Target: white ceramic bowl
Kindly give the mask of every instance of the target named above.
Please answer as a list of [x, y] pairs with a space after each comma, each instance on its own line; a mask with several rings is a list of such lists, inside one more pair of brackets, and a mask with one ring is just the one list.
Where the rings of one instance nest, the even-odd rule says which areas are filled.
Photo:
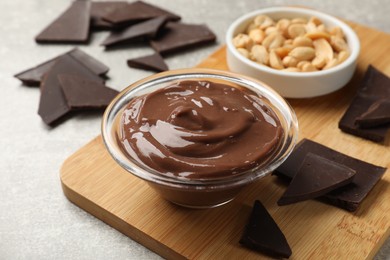
[[[272, 7], [258, 10], [245, 15], [239, 18], [231, 24], [226, 34], [227, 52], [227, 62], [229, 70], [256, 78], [264, 82], [276, 90], [282, 96], [288, 98], [309, 98], [324, 95], [335, 91], [347, 84], [353, 75], [356, 67], [357, 60], [360, 50], [360, 42], [355, 32], [346, 24], [340, 20], [327, 14], [310, 9], [294, 7]], [[292, 72], [280, 71], [257, 63], [241, 55], [233, 45], [232, 40], [237, 34], [244, 31], [249, 24], [256, 16], [261, 14], [267, 15], [275, 20], [286, 18], [290, 19], [300, 17], [309, 18], [313, 16], [318, 17], [328, 29], [336, 26], [340, 27], [344, 33], [350, 50], [350, 56], [343, 62], [336, 66], [326, 70], [311, 72]]]

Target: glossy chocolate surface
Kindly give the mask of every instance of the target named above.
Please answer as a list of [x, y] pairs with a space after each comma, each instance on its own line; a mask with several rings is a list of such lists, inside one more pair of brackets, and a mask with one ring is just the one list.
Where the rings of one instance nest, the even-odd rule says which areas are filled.
[[173, 83], [151, 93], [134, 98], [124, 110], [121, 118], [119, 130], [119, 142], [126, 154], [141, 165], [151, 168], [162, 174], [188, 179], [219, 178], [237, 174], [266, 163], [281, 142], [283, 131], [281, 124], [277, 117], [264, 98], [251, 91], [219, 83], [204, 81], [187, 80]]

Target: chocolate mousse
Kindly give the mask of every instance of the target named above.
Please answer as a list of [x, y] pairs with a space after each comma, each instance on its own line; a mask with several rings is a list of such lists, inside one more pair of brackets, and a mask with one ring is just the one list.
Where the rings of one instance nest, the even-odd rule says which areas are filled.
[[161, 174], [186, 179], [212, 179], [235, 175], [262, 165], [277, 151], [283, 137], [283, 129], [277, 116], [268, 103], [268, 100], [249, 90], [216, 82], [188, 80], [176, 82], [150, 93], [132, 99], [122, 113], [119, 126], [118, 141], [127, 156], [146, 168], [152, 169]]

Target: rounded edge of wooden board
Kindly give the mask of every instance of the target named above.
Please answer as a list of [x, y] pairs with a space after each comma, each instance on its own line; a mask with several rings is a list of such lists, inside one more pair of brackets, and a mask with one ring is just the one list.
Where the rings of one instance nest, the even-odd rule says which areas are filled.
[[[165, 258], [170, 259], [187, 259], [177, 252], [161, 243], [145, 233], [132, 226], [125, 221], [100, 206], [87, 198], [76, 192], [66, 180], [67, 173], [71, 173], [72, 165], [70, 164], [77, 163], [75, 159], [86, 149], [98, 142], [101, 138], [100, 134], [70, 156], [64, 161], [60, 168], [60, 179], [63, 192], [66, 198], [72, 203], [120, 232], [138, 243]], [[77, 162], [82, 162], [82, 159]]]

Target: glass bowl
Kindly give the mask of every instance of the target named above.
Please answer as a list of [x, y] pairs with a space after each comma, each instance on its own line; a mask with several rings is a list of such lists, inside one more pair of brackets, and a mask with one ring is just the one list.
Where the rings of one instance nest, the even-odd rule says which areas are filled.
[[[225, 71], [206, 69], [180, 69], [156, 74], [136, 82], [123, 90], [110, 104], [103, 115], [102, 124], [102, 134], [105, 145], [112, 158], [124, 169], [128, 172], [144, 180], [166, 200], [179, 205], [192, 208], [209, 208], [222, 205], [234, 199], [243, 187], [269, 174], [285, 160], [292, 151], [297, 141], [298, 129], [298, 123], [294, 111], [286, 101], [270, 87], [259, 81], [245, 76]], [[119, 140], [120, 120], [123, 112], [128, 103], [135, 98], [155, 91], [176, 82], [185, 80], [209, 81], [247, 89], [262, 97], [264, 101], [275, 114], [281, 124], [283, 134], [277, 146], [269, 157], [263, 162], [251, 169], [235, 174], [230, 174], [225, 177], [213, 178], [184, 178], [177, 176], [163, 174], [139, 162], [124, 152]]]

